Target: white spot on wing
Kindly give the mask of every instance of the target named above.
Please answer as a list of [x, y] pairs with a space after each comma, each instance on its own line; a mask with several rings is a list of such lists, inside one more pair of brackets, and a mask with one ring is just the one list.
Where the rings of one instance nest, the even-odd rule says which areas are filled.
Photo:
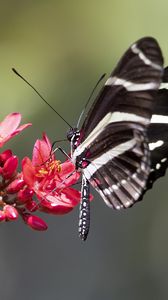
[[121, 206], [117, 205], [115, 208], [118, 210], [122, 209], [121, 208]]
[[132, 203], [130, 201], [126, 201], [124, 204], [125, 207], [129, 207]]
[[106, 187], [103, 191], [105, 195], [110, 195], [111, 194], [111, 190], [107, 188]]
[[162, 146], [164, 143], [164, 141], [160, 140], [159, 140], [156, 142], [149, 143], [149, 147], [150, 151], [152, 151], [157, 148]]
[[108, 207], [113, 208], [112, 202], [111, 204], [107, 198], [106, 198], [104, 194], [101, 190], [97, 189], [99, 193]]
[[164, 159], [161, 159], [162, 164], [163, 163], [167, 161], [167, 158], [162, 158]]
[[156, 165], [156, 169], [159, 170], [161, 166], [158, 162]]
[[118, 190], [118, 186], [116, 185], [112, 185], [112, 189], [114, 190]]

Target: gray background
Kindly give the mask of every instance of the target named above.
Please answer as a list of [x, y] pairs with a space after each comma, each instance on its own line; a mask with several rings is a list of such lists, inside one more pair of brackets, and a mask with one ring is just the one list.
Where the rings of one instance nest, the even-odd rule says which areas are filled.
[[[10, 112], [15, 111], [21, 112], [23, 116], [23, 122], [32, 122], [34, 126], [7, 144], [21, 159], [26, 155], [31, 156], [32, 148], [35, 141], [45, 130], [52, 141], [66, 137], [67, 126], [38, 97], [34, 92], [10, 71], [11, 67], [15, 67], [35, 85], [38, 89], [59, 112], [74, 126], [89, 94], [100, 75], [105, 72], [110, 73], [117, 61], [130, 44], [142, 36], [151, 35], [157, 38], [163, 50], [166, 64], [168, 60], [168, 2], [163, 0], [93, 1], [51, 1], [4, 1], [0, 0], [0, 89], [1, 119]], [[21, 299], [30, 300], [61, 299], [76, 300], [106, 300], [110, 299], [121, 300], [145, 300], [149, 299], [164, 300], [168, 299], [168, 217], [167, 176], [157, 182], [153, 189], [146, 194], [143, 201], [128, 210], [120, 212], [112, 211], [106, 207], [100, 197], [96, 194], [91, 205], [91, 229], [87, 242], [83, 243], [78, 238], [77, 230], [78, 216], [78, 208], [68, 215], [60, 217], [43, 215], [49, 226], [48, 231], [43, 233], [32, 231], [20, 221], [1, 225], [0, 230], [1, 245], [0, 250], [0, 299], [9, 300]], [[67, 150], [69, 145], [64, 145]]]

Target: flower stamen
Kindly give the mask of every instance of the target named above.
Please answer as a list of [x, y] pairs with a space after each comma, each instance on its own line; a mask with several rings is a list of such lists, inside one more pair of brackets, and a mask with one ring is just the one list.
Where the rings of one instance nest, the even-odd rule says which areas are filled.
[[57, 172], [61, 172], [62, 168], [61, 167], [61, 161], [57, 160], [53, 160], [49, 162], [46, 162], [45, 166], [44, 166], [37, 170], [36, 176], [39, 177], [43, 177], [47, 175], [49, 175], [56, 172], [57, 174]]

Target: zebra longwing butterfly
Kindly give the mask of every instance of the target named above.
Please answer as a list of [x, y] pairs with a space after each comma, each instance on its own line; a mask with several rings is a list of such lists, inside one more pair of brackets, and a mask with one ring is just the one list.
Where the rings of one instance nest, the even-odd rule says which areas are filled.
[[77, 170], [82, 173], [82, 179], [81, 202], [79, 222], [79, 235], [85, 241], [89, 230], [90, 215], [89, 202], [89, 188], [90, 184], [95, 188], [109, 207], [118, 210], [129, 207], [141, 199], [146, 191], [151, 188], [154, 181], [165, 173], [168, 164], [167, 160], [168, 154], [168, 134], [166, 134], [168, 128], [168, 124], [162, 124], [167, 122], [168, 118], [163, 116], [168, 114], [168, 92], [164, 83], [168, 81], [168, 70], [163, 68], [163, 57], [159, 46], [156, 40], [151, 37], [145, 37], [134, 43], [125, 53], [101, 90], [90, 110], [80, 130], [71, 128], [67, 135], [71, 143], [72, 157], [72, 161], [75, 165]]
[[14, 73], [24, 80], [41, 98], [52, 109], [71, 127], [67, 134], [67, 138], [71, 143], [71, 159], [75, 166], [77, 171], [82, 173], [81, 201], [79, 223], [79, 234], [83, 241], [86, 239], [89, 231], [90, 219], [90, 203], [89, 199], [90, 191], [90, 184], [95, 188], [109, 207], [117, 210], [130, 207], [135, 203], [143, 198], [144, 193], [153, 186], [154, 181], [164, 175], [168, 165], [168, 67], [163, 70], [163, 57], [159, 46], [156, 40], [151, 37], [146, 37], [137, 41], [127, 50], [110, 76], [94, 102], [80, 130], [77, 128], [72, 128], [69, 124], [45, 99], [28, 81], [13, 68]]

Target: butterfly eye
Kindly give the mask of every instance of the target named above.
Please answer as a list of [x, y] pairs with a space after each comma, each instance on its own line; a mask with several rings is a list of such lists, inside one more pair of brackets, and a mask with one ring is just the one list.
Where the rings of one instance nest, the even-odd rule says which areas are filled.
[[73, 142], [74, 144], [76, 140], [80, 135], [79, 130], [76, 128], [70, 128], [68, 132], [67, 133], [67, 137], [68, 141], [71, 141], [73, 138]]
[[74, 134], [74, 129], [72, 128], [70, 128], [67, 133], [67, 137], [68, 141], [72, 141], [71, 140]]
[[67, 138], [71, 143], [72, 148], [72, 152], [76, 149], [80, 142], [80, 131], [76, 128], [70, 128], [68, 132], [67, 133]]

